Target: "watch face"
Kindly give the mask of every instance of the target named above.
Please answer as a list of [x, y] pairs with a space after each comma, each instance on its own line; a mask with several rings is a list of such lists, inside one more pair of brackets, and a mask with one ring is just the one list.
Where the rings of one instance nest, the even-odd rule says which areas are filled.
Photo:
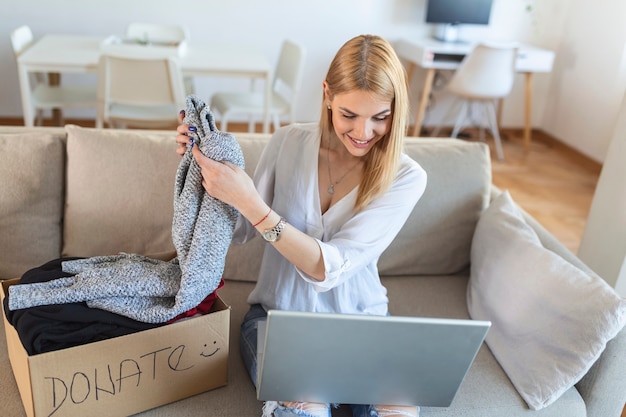
[[281, 233], [285, 226], [285, 221], [282, 217], [278, 224], [274, 227], [270, 229], [265, 230], [262, 234], [263, 238], [267, 241], [270, 242], [274, 242], [278, 241], [279, 238]]
[[275, 241], [277, 236], [277, 234], [275, 230], [269, 230], [264, 233], [264, 236], [267, 241]]

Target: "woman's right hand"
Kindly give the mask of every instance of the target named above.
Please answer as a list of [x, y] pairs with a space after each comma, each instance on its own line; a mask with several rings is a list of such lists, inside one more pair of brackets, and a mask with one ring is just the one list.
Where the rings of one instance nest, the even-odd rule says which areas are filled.
[[183, 121], [185, 113], [182, 109], [178, 116], [180, 123], [177, 128], [177, 132], [176, 141], [178, 145], [176, 151], [181, 157], [185, 154], [187, 147], [191, 144], [191, 140], [193, 133], [189, 128], [191, 127], [187, 124], [184, 124]]

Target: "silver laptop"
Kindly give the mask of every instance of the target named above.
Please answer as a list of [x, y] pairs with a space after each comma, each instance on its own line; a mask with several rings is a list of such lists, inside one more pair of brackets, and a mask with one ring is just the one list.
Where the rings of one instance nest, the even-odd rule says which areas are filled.
[[483, 341], [491, 324], [487, 321], [387, 316], [294, 312], [270, 310], [266, 322], [258, 328], [258, 367], [257, 396], [258, 400], [299, 401], [351, 404], [383, 404], [446, 407], [451, 404]]

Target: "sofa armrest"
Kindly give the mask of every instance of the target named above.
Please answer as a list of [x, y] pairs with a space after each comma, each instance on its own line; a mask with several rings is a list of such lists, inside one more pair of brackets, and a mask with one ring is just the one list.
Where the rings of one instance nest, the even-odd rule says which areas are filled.
[[608, 342], [605, 350], [587, 373], [576, 386], [586, 404], [588, 417], [620, 417], [626, 402], [626, 327], [615, 338]]

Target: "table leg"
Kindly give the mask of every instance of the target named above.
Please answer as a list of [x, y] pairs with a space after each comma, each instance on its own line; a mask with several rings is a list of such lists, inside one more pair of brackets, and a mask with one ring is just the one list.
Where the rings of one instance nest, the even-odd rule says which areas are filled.
[[20, 86], [21, 97], [22, 103], [22, 109], [24, 122], [24, 126], [29, 127], [33, 127], [34, 123], [34, 110], [31, 98], [31, 90], [28, 71], [23, 66], [18, 64], [18, 75]]
[[[56, 126], [63, 126], [64, 124], [63, 112], [61, 108], [52, 108], [52, 114], [53, 124]], [[49, 85], [54, 86], [59, 86], [61, 83], [61, 73], [48, 73], [48, 81]]]
[[434, 68], [428, 68], [427, 70], [421, 98], [412, 134], [412, 136], [419, 136], [421, 131], [422, 126], [424, 117], [434, 78], [435, 70]]
[[532, 107], [532, 89], [533, 73], [529, 72], [525, 72], [525, 117], [524, 140], [524, 144], [525, 152], [528, 152], [530, 149], [532, 139], [531, 134], [532, 125], [531, 121]]

